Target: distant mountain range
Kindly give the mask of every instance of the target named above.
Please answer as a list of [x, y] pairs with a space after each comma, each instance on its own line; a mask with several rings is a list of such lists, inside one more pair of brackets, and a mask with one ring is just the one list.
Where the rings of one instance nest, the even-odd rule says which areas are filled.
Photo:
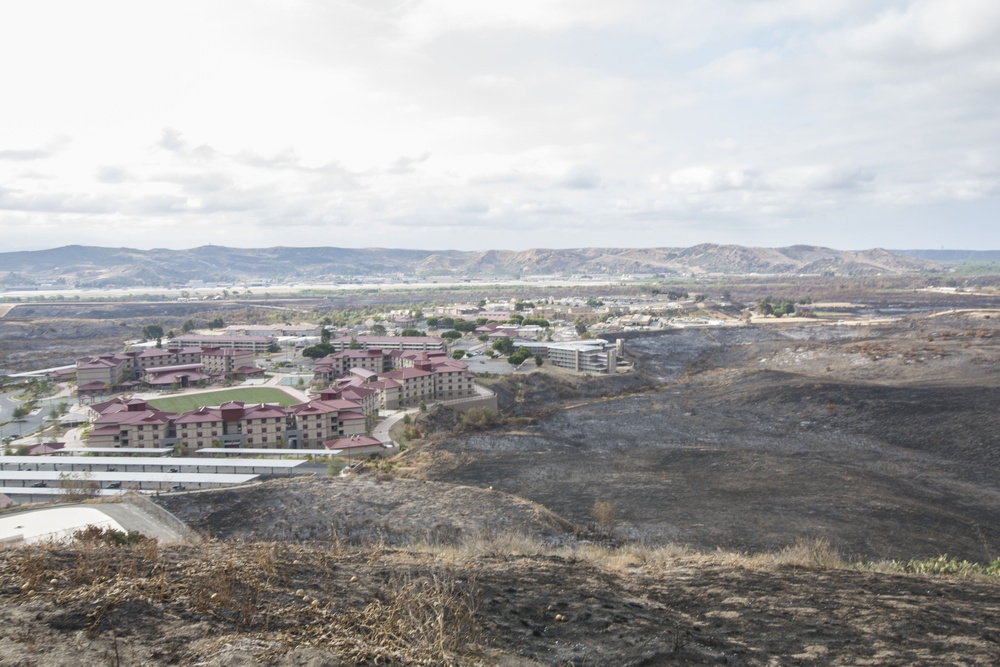
[[926, 249], [922, 250], [893, 250], [892, 252], [912, 257], [943, 263], [1000, 262], [1000, 250], [989, 250], [983, 251], [944, 249], [937, 250]]
[[703, 244], [687, 248], [604, 248], [461, 251], [447, 250], [437, 251], [371, 248], [359, 249], [325, 247], [307, 248], [283, 247], [252, 249], [206, 246], [185, 250], [116, 248], [69, 246], [47, 250], [0, 253], [0, 286], [56, 284], [86, 286], [157, 286], [184, 285], [192, 281], [227, 284], [254, 280], [291, 281], [373, 278], [448, 279], [543, 276], [701, 275], [792, 274], [873, 275], [932, 271], [942, 268], [933, 258], [913, 254], [933, 251], [889, 251], [882, 249], [847, 251], [800, 245], [782, 248], [761, 248], [732, 245]]

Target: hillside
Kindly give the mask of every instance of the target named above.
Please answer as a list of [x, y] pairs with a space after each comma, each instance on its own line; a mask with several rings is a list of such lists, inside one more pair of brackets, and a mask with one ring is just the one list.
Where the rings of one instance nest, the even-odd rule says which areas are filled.
[[283, 247], [252, 249], [206, 246], [185, 250], [113, 248], [70, 246], [46, 250], [0, 253], [0, 286], [51, 284], [90, 286], [155, 286], [182, 285], [194, 280], [227, 284], [252, 280], [285, 281], [363, 277], [456, 278], [525, 277], [535, 275], [606, 275], [799, 274], [866, 275], [910, 273], [940, 269], [935, 262], [882, 250], [844, 251], [812, 246], [793, 246], [785, 248], [757, 248], [729, 245], [703, 244], [687, 248], [604, 248], [465, 251], [438, 251], [371, 248], [305, 248]]
[[233, 516], [234, 492], [209, 491], [189, 497], [194, 523], [204, 531], [227, 517], [241, 524], [240, 534], [184, 545], [145, 543], [123, 547], [93, 539], [70, 545], [13, 546], [0, 551], [0, 665], [55, 667], [86, 665], [184, 665], [208, 667], [304, 667], [366, 665], [495, 665], [503, 667], [720, 664], [753, 666], [797, 664], [888, 665], [994, 665], [1000, 641], [1000, 589], [994, 576], [936, 576], [898, 573], [899, 565], [849, 566], [819, 540], [764, 556], [749, 557], [723, 551], [701, 556], [686, 549], [607, 544], [597, 536], [559, 545], [546, 544], [519, 529], [552, 531], [529, 510], [506, 528], [467, 533], [453, 529], [495, 507], [531, 509], [517, 498], [435, 483], [367, 482], [352, 510], [372, 501], [388, 509], [401, 499], [417, 506], [446, 492], [464, 517], [427, 513], [423, 521], [434, 533], [421, 536], [416, 513], [408, 517], [413, 537], [388, 543], [370, 530], [381, 523], [376, 513], [350, 529], [333, 521], [305, 539], [313, 515], [296, 520], [302, 510], [336, 516], [340, 508], [321, 504], [325, 487], [354, 487], [364, 479], [269, 482], [258, 488], [257, 498], [296, 507], [277, 528], [271, 512], [255, 512], [252, 501]]

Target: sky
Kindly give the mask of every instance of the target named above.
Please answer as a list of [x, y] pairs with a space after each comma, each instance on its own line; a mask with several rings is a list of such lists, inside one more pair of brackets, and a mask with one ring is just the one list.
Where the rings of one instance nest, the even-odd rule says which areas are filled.
[[1000, 249], [1000, 3], [995, 0], [614, 0], [173, 0], [169, 2], [36, 0], [0, 3], [0, 252], [73, 244], [146, 248], [318, 246], [479, 250], [584, 247], [685, 247], [703, 242], [772, 247], [807, 244], [837, 247]]

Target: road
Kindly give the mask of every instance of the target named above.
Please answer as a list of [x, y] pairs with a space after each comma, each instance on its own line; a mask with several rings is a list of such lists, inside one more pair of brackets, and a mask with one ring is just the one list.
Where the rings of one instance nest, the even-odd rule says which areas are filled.
[[40, 409], [16, 422], [12, 422], [14, 410], [22, 403], [14, 399], [15, 392], [0, 394], [0, 422], [10, 422], [0, 427], [0, 440], [10, 435], [21, 436], [32, 433], [41, 427], [49, 411]]

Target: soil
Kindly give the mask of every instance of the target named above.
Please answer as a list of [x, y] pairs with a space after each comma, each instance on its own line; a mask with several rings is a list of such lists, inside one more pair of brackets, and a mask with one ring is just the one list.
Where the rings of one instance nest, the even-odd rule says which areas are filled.
[[925, 558], [945, 553], [985, 563], [1000, 555], [1000, 435], [997, 319], [969, 313], [876, 327], [852, 326], [700, 329], [628, 340], [625, 348], [641, 370], [636, 376], [594, 377], [572, 380], [564, 374], [536, 374], [496, 384], [503, 409], [512, 418], [505, 427], [455, 437], [436, 424], [440, 434], [426, 450], [422, 473], [431, 479], [496, 489], [535, 501], [580, 526], [592, 525], [594, 502], [611, 503], [617, 516], [616, 533], [623, 539], [687, 545], [704, 552], [719, 548], [754, 553], [777, 550], [805, 538], [826, 538], [848, 558], [862, 560]]
[[791, 665], [993, 665], [1000, 654], [1000, 588], [997, 583], [784, 566], [747, 567], [709, 556], [676, 556], [650, 563], [637, 558], [621, 560], [510, 552], [501, 543], [479, 552], [441, 552], [294, 542], [238, 544], [213, 542], [194, 546], [164, 548], [87, 546], [4, 551], [0, 566], [0, 665], [78, 666], [82, 664], [240, 666], [248, 665], [475, 664], [527, 667], [542, 665], [664, 665], [668, 664]]

